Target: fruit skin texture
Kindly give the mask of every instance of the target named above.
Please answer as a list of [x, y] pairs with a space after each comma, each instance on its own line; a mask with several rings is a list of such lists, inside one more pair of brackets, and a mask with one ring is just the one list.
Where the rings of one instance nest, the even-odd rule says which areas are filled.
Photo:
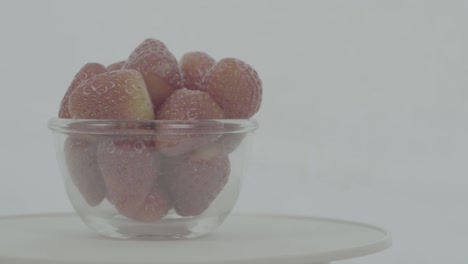
[[215, 199], [227, 183], [230, 172], [230, 162], [228, 157], [224, 154], [219, 155], [218, 151], [205, 151], [203, 152], [197, 152], [187, 156], [180, 161], [174, 164], [174, 167], [165, 175], [164, 180], [165, 185], [174, 204], [175, 211], [181, 216], [196, 216], [202, 214], [210, 205]]
[[108, 197], [122, 215], [132, 218], [136, 215], [138, 211], [143, 205], [148, 195], [152, 192], [160, 171], [160, 157], [150, 137], [117, 137], [104, 140], [99, 143], [97, 151], [97, 159], [107, 191]]
[[183, 84], [185, 88], [196, 90], [200, 89], [203, 79], [205, 75], [211, 68], [216, 62], [211, 56], [204, 52], [191, 52], [184, 54], [180, 61], [180, 66], [181, 72], [183, 79]]
[[[199, 91], [182, 88], [174, 92], [162, 105], [156, 115], [156, 119], [163, 120], [194, 120], [217, 119], [224, 119], [224, 114], [222, 110], [207, 92]], [[217, 127], [215, 123], [214, 127], [206, 128], [194, 129], [190, 135], [175, 135], [161, 134], [156, 136], [156, 144], [159, 151], [166, 156], [174, 156], [183, 154], [191, 151], [200, 146], [218, 139], [220, 135], [214, 134], [203, 134]], [[177, 133], [177, 129], [169, 129], [168, 132]]]
[[153, 108], [143, 79], [140, 73], [134, 70], [119, 70], [117, 71], [108, 72], [95, 76], [78, 86], [70, 96], [69, 101], [69, 111], [73, 119], [112, 119], [135, 120], [150, 120], [154, 118]]
[[142, 74], [152, 101], [155, 113], [165, 99], [170, 96], [171, 93], [177, 89], [182, 88], [182, 80], [177, 60], [173, 54], [169, 51], [163, 42], [153, 39], [146, 39], [132, 52], [124, 66], [124, 68], [137, 70]]
[[94, 207], [100, 204], [106, 196], [106, 191], [99, 167], [97, 163], [96, 153], [97, 149], [96, 138], [74, 136], [70, 136], [65, 140], [64, 147], [64, 151], [65, 161], [70, 174], [71, 179], [80, 193], [89, 205]]
[[139, 210], [129, 217], [135, 220], [145, 222], [150, 222], [159, 220], [165, 216], [172, 207], [172, 203], [168, 194], [167, 191], [158, 185], [155, 185], [152, 192], [148, 195]]
[[215, 64], [204, 77], [200, 90], [208, 92], [224, 111], [227, 118], [234, 119], [246, 119], [251, 117], [259, 110], [262, 99], [262, 83], [256, 71], [248, 64], [240, 60], [232, 58], [224, 58]]
[[123, 67], [126, 62], [125, 60], [121, 60], [123, 61], [119, 61], [111, 64], [107, 66], [107, 70], [110, 71], [120, 70], [124, 68]]
[[83, 66], [75, 76], [73, 80], [63, 98], [61, 102], [59, 114], [59, 118], [71, 118], [68, 106], [69, 104], [69, 97], [78, 86], [90, 78], [100, 74], [108, 71], [104, 66], [98, 63], [88, 63]]
[[224, 119], [224, 112], [208, 93], [201, 91], [191, 90], [183, 88], [176, 91], [166, 100], [157, 113], [156, 119], [161, 120], [193, 120], [216, 119]]

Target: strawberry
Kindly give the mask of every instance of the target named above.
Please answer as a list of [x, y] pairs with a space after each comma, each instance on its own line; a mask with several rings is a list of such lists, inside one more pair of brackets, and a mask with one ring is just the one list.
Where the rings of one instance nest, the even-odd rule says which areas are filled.
[[69, 102], [69, 98], [71, 94], [79, 85], [87, 80], [92, 77], [98, 75], [102, 73], [107, 72], [107, 70], [103, 65], [96, 63], [88, 63], [83, 66], [75, 76], [73, 80], [63, 98], [61, 102], [59, 114], [59, 118], [71, 118], [68, 106]]
[[225, 117], [223, 111], [208, 93], [201, 91], [191, 90], [183, 88], [174, 92], [164, 103], [156, 114], [156, 119], [163, 120], [194, 120], [217, 119], [221, 119]]
[[200, 90], [208, 92], [224, 111], [227, 118], [234, 119], [242, 119], [249, 118], [255, 114], [259, 109], [262, 98], [262, 83], [256, 71], [248, 64], [240, 60], [232, 58], [224, 58], [215, 64], [204, 77]]
[[109, 71], [113, 71], [123, 69], [123, 67], [126, 62], [127, 61], [121, 60], [123, 61], [119, 61], [111, 64], [107, 66], [107, 70]]
[[100, 74], [89, 79], [77, 87], [70, 96], [69, 101], [69, 110], [72, 118], [81, 119], [113, 119], [136, 120], [149, 120], [154, 118], [153, 108], [143, 79], [140, 73], [134, 70], [119, 70]]
[[202, 214], [206, 210], [219, 194], [227, 182], [230, 172], [230, 161], [226, 154], [219, 154], [218, 151], [209, 148], [202, 151], [193, 153], [182, 159], [173, 166], [164, 177], [164, 183], [174, 204], [174, 207], [177, 213], [182, 216], [194, 216]]
[[151, 192], [157, 180], [160, 170], [160, 158], [150, 137], [117, 137], [109, 138], [99, 143], [97, 151], [97, 159], [107, 191], [108, 197], [116, 207], [121, 214], [130, 218], [136, 215], [137, 211], [142, 207], [147, 197]]
[[106, 195], [106, 191], [99, 167], [97, 163], [96, 154], [96, 139], [88, 137], [69, 136], [66, 140], [64, 144], [65, 162], [70, 174], [71, 179], [83, 197], [90, 206], [97, 206], [102, 202]]
[[172, 204], [169, 196], [165, 189], [161, 188], [158, 184], [153, 189], [153, 190], [146, 198], [139, 210], [129, 217], [138, 221], [149, 222], [156, 221], [164, 217], [167, 213], [172, 207]]
[[183, 78], [183, 83], [185, 88], [197, 90], [200, 89], [201, 83], [205, 75], [211, 68], [216, 62], [215, 60], [206, 53], [202, 52], [189, 52], [184, 55], [179, 62], [182, 76]]
[[[156, 115], [156, 119], [163, 120], [194, 120], [217, 119], [224, 119], [224, 114], [222, 110], [212, 98], [209, 94], [204, 92], [183, 88], [174, 92], [162, 105]], [[173, 156], [186, 153], [208, 142], [214, 141], [220, 136], [215, 134], [206, 134], [210, 128], [215, 128], [219, 126], [215, 124], [214, 127], [205, 127], [198, 129], [193, 129], [190, 135], [173, 135], [161, 134], [156, 137], [156, 141], [157, 147], [162, 154], [169, 156]], [[171, 130], [166, 130], [166, 132], [178, 133], [176, 128]], [[161, 130], [165, 130], [162, 126]]]
[[177, 61], [174, 56], [161, 41], [153, 39], [146, 39], [132, 52], [124, 66], [127, 69], [133, 69], [139, 71], [143, 76], [148, 89], [155, 113], [165, 99], [175, 90], [181, 88], [182, 84], [181, 77]]

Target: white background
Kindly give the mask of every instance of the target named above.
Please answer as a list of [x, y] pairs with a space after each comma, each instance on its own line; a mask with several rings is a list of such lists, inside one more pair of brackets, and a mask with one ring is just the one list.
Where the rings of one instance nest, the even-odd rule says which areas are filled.
[[241, 1], [231, 2], [81, 1], [1, 1], [0, 6], [0, 124], [0, 215], [64, 211], [71, 210], [63, 188], [55, 158], [52, 137], [46, 126], [48, 119], [57, 115], [61, 98], [77, 70], [84, 64], [92, 61], [108, 64], [125, 58], [146, 37], [162, 39], [178, 58], [186, 51], [204, 50], [217, 59], [230, 56], [245, 60], [257, 69], [264, 83], [264, 103], [256, 118], [262, 124], [255, 140], [252, 166], [236, 210], [288, 213], [334, 217], [363, 221], [389, 228], [394, 236], [394, 246], [387, 251], [371, 256], [342, 262], [353, 264], [436, 263], [467, 264], [468, 226], [468, 170], [467, 166], [468, 128], [468, 3], [464, 1]]

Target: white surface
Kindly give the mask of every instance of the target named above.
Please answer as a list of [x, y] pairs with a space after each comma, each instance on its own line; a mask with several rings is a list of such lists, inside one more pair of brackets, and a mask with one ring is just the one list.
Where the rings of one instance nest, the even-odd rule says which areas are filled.
[[235, 264], [304, 264], [321, 263], [367, 255], [386, 249], [391, 243], [391, 237], [387, 231], [372, 225], [333, 219], [263, 215], [233, 215], [213, 234], [199, 239], [172, 241], [145, 241], [113, 240], [102, 238], [88, 230], [76, 215], [64, 214], [51, 214], [49, 215], [23, 216], [0, 219], [0, 261], [9, 263], [34, 264], [44, 263], [51, 264], [102, 264], [106, 263], [121, 264], [169, 264]]
[[243, 58], [257, 69], [264, 82], [264, 102], [257, 118], [261, 126], [255, 141], [252, 165], [236, 210], [314, 215], [366, 221], [387, 227], [394, 236], [394, 245], [390, 250], [358, 260], [342, 261], [348, 264], [466, 264], [466, 238], [468, 234], [467, 186], [468, 112], [468, 1], [411, 0], [363, 1], [320, 0], [316, 1], [85, 1], [11, 1], [0, 1], [0, 79], [1, 83], [0, 110], [0, 169], [0, 215], [71, 210], [60, 181], [50, 134], [46, 127], [46, 120], [57, 113], [60, 100], [76, 71], [86, 62], [95, 61], [107, 64], [124, 58], [146, 37], [160, 38], [179, 57], [188, 50], [205, 50], [218, 59], [227, 56]]

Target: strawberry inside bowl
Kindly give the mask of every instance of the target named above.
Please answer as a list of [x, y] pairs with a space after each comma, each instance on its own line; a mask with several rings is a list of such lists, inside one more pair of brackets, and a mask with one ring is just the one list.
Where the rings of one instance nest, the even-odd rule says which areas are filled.
[[[132, 121], [52, 118], [49, 122], [49, 128], [53, 131], [59, 165], [69, 199], [75, 210], [84, 222], [91, 228], [103, 236], [114, 238], [150, 237], [155, 239], [176, 238], [192, 238], [204, 235], [216, 229], [230, 213], [238, 198], [250, 148], [252, 135], [258, 126], [257, 122], [249, 119], [197, 120], [171, 121], [165, 120]], [[170, 146], [178, 151], [166, 152]]]
[[213, 230], [222, 223], [233, 207], [238, 197], [252, 132], [257, 129], [257, 123], [250, 118], [259, 110], [262, 99], [262, 83], [257, 72], [246, 62], [233, 58], [223, 58], [217, 61], [205, 52], [188, 52], [178, 61], [162, 41], [150, 38], [143, 41], [125, 60], [116, 62], [106, 67], [98, 63], [87, 63], [76, 74], [61, 101], [58, 117], [50, 120], [49, 128], [54, 132], [58, 159], [68, 195], [73, 206], [85, 223], [100, 234], [114, 238], [148, 237], [159, 238], [191, 238], [201, 236]]

